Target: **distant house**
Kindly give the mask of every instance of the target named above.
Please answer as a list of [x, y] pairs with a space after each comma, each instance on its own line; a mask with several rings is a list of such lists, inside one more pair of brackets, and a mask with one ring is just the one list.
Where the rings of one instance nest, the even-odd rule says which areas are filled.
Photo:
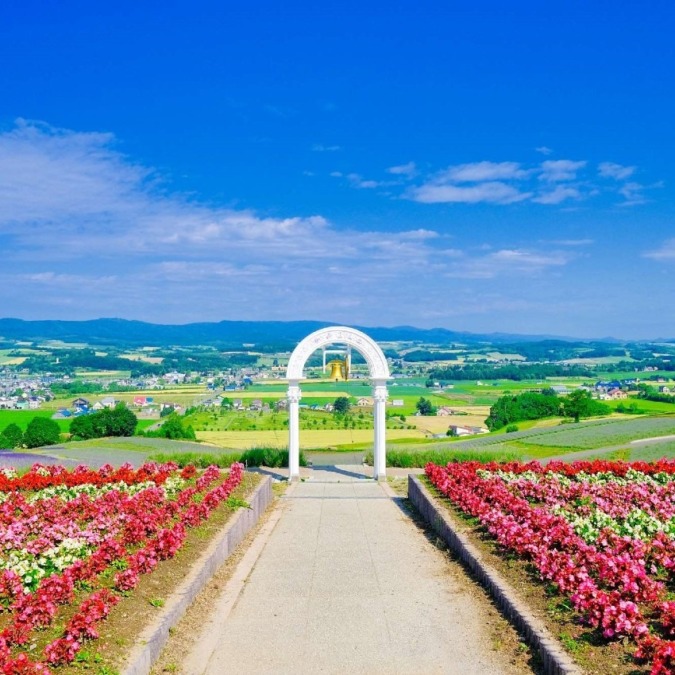
[[393, 399], [391, 402], [391, 406], [394, 407], [403, 407], [404, 405], [404, 400], [402, 399]]
[[607, 399], [614, 400], [626, 399], [628, 397], [627, 393], [622, 390], [617, 388], [613, 388], [607, 392], [606, 397]]
[[458, 436], [474, 435], [488, 433], [488, 429], [480, 427], [471, 426], [465, 425], [450, 425], [449, 429], [451, 433], [451, 435]]
[[670, 387], [666, 385], [665, 385], [658, 387], [659, 392], [662, 393], [668, 394], [671, 393]]
[[569, 390], [566, 386], [562, 385], [554, 385], [549, 388], [557, 394], [555, 395], [567, 395], [569, 394]]
[[103, 408], [113, 408], [120, 402], [111, 396], [107, 396], [109, 397], [104, 397], [100, 402]]
[[234, 399], [232, 403], [233, 408], [237, 410], [241, 410], [243, 407], [243, 403], [242, 399]]
[[275, 403], [275, 408], [277, 411], [282, 410], [286, 410], [288, 406], [288, 400], [284, 398], [280, 398], [282, 399], [278, 399]]
[[72, 401], [72, 407], [77, 409], [78, 408], [89, 408], [91, 404], [90, 403], [87, 399], [80, 397], [78, 397]]
[[133, 399], [133, 404], [140, 407], [145, 406], [147, 403], [147, 398], [144, 396], [135, 396]]
[[249, 406], [249, 410], [254, 411], [258, 411], [262, 410], [263, 403], [261, 399], [253, 399], [250, 404]]
[[453, 415], [454, 411], [450, 408], [446, 406], [442, 406], [437, 409], [436, 415], [441, 417]]
[[357, 406], [360, 407], [368, 407], [373, 406], [373, 399], [368, 397], [362, 397], [357, 400]]

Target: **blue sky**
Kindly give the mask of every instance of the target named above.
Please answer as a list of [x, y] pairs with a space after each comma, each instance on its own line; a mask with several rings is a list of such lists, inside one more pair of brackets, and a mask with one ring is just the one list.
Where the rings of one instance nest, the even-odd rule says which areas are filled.
[[28, 0], [3, 7], [0, 23], [0, 276], [0, 316], [83, 319], [111, 316], [165, 323], [234, 319], [267, 320], [317, 319], [369, 326], [404, 324], [474, 331], [636, 338], [675, 337], [675, 163], [675, 4], [659, 0], [647, 4], [604, 2], [409, 2], [275, 3], [187, 2], [47, 3]]

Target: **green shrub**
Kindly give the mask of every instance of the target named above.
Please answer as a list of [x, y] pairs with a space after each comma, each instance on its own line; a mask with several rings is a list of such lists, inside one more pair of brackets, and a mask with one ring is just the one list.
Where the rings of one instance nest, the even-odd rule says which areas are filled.
[[150, 460], [162, 463], [170, 462], [174, 462], [182, 468], [190, 464], [198, 468], [205, 468], [212, 465], [218, 466], [221, 468], [228, 468], [231, 464], [239, 461], [241, 453], [216, 454], [208, 453], [182, 452], [184, 453], [157, 453], [150, 456]]
[[[221, 454], [189, 452], [177, 453], [157, 453], [150, 456], [150, 460], [163, 463], [171, 461], [176, 463], [181, 467], [191, 464], [199, 468], [205, 468], [211, 465], [227, 468], [234, 462], [241, 462], [249, 466], [266, 466], [272, 468], [288, 467], [288, 450], [268, 447], [258, 447], [243, 452], [225, 453]], [[300, 466], [307, 466], [307, 459], [301, 450], [300, 455]]]
[[[256, 447], [245, 451], [241, 456], [239, 460], [249, 466], [266, 466], [272, 468], [288, 467], [289, 459], [289, 453], [287, 449], [282, 449], [271, 447]], [[300, 452], [300, 466], [307, 466], [307, 462], [304, 453]]]
[[519, 429], [518, 425], [514, 424], [509, 424], [508, 426], [507, 424], [505, 431], [506, 433], [510, 433], [517, 432]]
[[[386, 457], [388, 467], [401, 468], [423, 468], [429, 462], [443, 466], [451, 462], [476, 461], [483, 463], [494, 461], [501, 462], [520, 460], [521, 455], [513, 451], [482, 451], [460, 450], [423, 450], [419, 451], [388, 449]], [[373, 452], [369, 450], [366, 454], [366, 464], [373, 465]]]
[[23, 436], [23, 444], [28, 448], [32, 448], [59, 443], [60, 439], [60, 429], [58, 425], [54, 420], [44, 417], [35, 416], [29, 423]]

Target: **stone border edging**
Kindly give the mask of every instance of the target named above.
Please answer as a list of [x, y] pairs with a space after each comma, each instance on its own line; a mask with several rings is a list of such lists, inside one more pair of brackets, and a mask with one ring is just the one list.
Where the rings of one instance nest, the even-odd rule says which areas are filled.
[[194, 564], [187, 577], [174, 592], [164, 607], [160, 616], [155, 619], [149, 627], [140, 634], [123, 670], [124, 675], [147, 675], [158, 658], [169, 636], [170, 629], [178, 622], [198, 594], [205, 586], [220, 566], [255, 525], [272, 500], [272, 479], [267, 475], [255, 490], [249, 501], [250, 508], [240, 508]]
[[579, 675], [583, 672], [572, 660], [558, 641], [543, 624], [517, 596], [513, 588], [493, 569], [482, 560], [481, 554], [465, 535], [457, 531], [446, 514], [436, 505], [434, 497], [416, 475], [410, 474], [408, 484], [408, 494], [411, 502], [424, 519], [439, 535], [448, 546], [488, 592], [508, 619], [526, 639], [530, 646], [537, 650], [542, 660], [545, 673], [553, 675]]

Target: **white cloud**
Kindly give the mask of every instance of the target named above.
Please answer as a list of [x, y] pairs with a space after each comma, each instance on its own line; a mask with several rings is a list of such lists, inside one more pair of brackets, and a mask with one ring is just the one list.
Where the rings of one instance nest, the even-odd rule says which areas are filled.
[[546, 146], [540, 146], [536, 148], [535, 147], [535, 151], [539, 153], [547, 156], [553, 153], [552, 149]]
[[340, 151], [342, 148], [338, 145], [326, 145], [317, 143], [312, 145], [312, 152], [333, 152]]
[[551, 191], [539, 195], [531, 200], [537, 203], [549, 205], [554, 204], [558, 204], [568, 199], [581, 199], [581, 194], [577, 188], [573, 187], [558, 185]]
[[[510, 232], [510, 247], [479, 249], [484, 242], [471, 235], [450, 238], [421, 222], [405, 231], [381, 223], [380, 229], [335, 224], [321, 214], [296, 212], [272, 216], [257, 212], [211, 205], [172, 190], [151, 167], [143, 166], [121, 153], [112, 134], [82, 133], [24, 122], [0, 135], [0, 240], [3, 252], [0, 286], [12, 290], [3, 296], [3, 314], [32, 318], [88, 318], [105, 315], [169, 323], [204, 320], [321, 318], [361, 325], [411, 323], [428, 316], [464, 316], [486, 306], [484, 294], [496, 289], [508, 302], [517, 303], [533, 284], [523, 284], [521, 279], [558, 273], [574, 258], [570, 243], [526, 245], [526, 229], [520, 241], [517, 228]], [[556, 187], [539, 183], [536, 174], [516, 163], [478, 163], [455, 170], [462, 183], [435, 176], [404, 193], [417, 201], [506, 204], [535, 198]], [[365, 188], [381, 181], [334, 172], [346, 184]], [[455, 280], [479, 279], [480, 298], [473, 285]], [[382, 175], [400, 184], [404, 174]], [[482, 180], [492, 174], [510, 178]]]
[[488, 161], [482, 161], [480, 162], [470, 163], [452, 166], [449, 167], [438, 175], [435, 180], [439, 183], [450, 182], [477, 182], [519, 179], [527, 176], [528, 172], [523, 170], [518, 162], [501, 162], [497, 163]]
[[416, 175], [417, 171], [415, 162], [411, 161], [405, 164], [389, 167], [386, 171], [391, 174], [398, 175], [402, 175], [410, 178]]
[[675, 261], [675, 237], [667, 240], [657, 249], [645, 252], [642, 257], [650, 258], [659, 261]]
[[530, 197], [532, 193], [522, 193], [517, 189], [505, 183], [496, 181], [467, 186], [460, 186], [448, 184], [426, 184], [409, 191], [408, 196], [415, 201], [423, 203], [478, 203], [483, 202], [501, 204], [507, 204], [525, 200]]
[[557, 182], [575, 180], [578, 171], [587, 165], [587, 161], [559, 160], [547, 160], [541, 163], [541, 168], [540, 179], [549, 182]]
[[593, 239], [585, 238], [583, 239], [574, 239], [554, 240], [550, 243], [561, 246], [580, 247], [591, 245], [595, 242]]
[[598, 165], [598, 174], [604, 178], [611, 178], [617, 180], [624, 180], [631, 176], [636, 170], [636, 166], [625, 166], [612, 162], [603, 162]]
[[[402, 188], [403, 192], [392, 190], [381, 190], [378, 194], [396, 198], [402, 197], [421, 203], [459, 203], [470, 204], [487, 203], [505, 205], [526, 201], [552, 206], [571, 201], [589, 200], [601, 194], [618, 191], [625, 199], [621, 206], [630, 206], [646, 202], [643, 192], [647, 188], [660, 187], [661, 183], [645, 186], [633, 182], [625, 183], [619, 187], [602, 181], [597, 182], [600, 177], [620, 181], [633, 174], [637, 168], [604, 161], [598, 165], [597, 173], [591, 174], [586, 160], [559, 159], [543, 161], [536, 166], [527, 167], [516, 161], [483, 161], [452, 165], [443, 170], [422, 178], [420, 184]], [[346, 177], [350, 186], [361, 189], [390, 188], [404, 185], [404, 180], [396, 181], [365, 179], [358, 173], [343, 174], [339, 172], [332, 172], [331, 177]], [[408, 179], [414, 178], [419, 172], [414, 162], [386, 168], [388, 173]], [[548, 147], [543, 146], [535, 150], [544, 154], [552, 152]], [[568, 205], [562, 208], [570, 209], [574, 207]]]
[[630, 206], [642, 204], [648, 201], [643, 193], [645, 186], [636, 182], [627, 182], [619, 188], [619, 193], [624, 197], [625, 201], [621, 203], [621, 206]]
[[361, 189], [371, 189], [376, 188], [384, 184], [377, 181], [364, 179], [362, 176], [356, 173], [351, 173], [346, 176], [352, 186]]
[[[265, 217], [251, 211], [209, 206], [168, 190], [152, 170], [131, 161], [115, 149], [115, 138], [107, 134], [85, 134], [24, 122], [11, 131], [0, 134], [0, 234], [5, 255], [0, 283], [15, 290], [2, 309], [6, 314], [43, 316], [58, 311], [63, 319], [113, 315], [163, 322], [231, 318], [330, 318], [355, 322], [355, 316], [332, 314], [323, 292], [317, 292], [331, 269], [331, 294], [344, 299], [344, 306], [362, 307], [361, 321], [368, 324], [368, 315], [383, 316], [393, 287], [405, 289], [398, 294], [397, 321], [419, 306], [419, 292], [462, 253], [445, 247], [437, 232], [423, 227], [401, 231], [372, 231], [336, 226], [320, 215]], [[369, 182], [352, 175], [349, 180], [368, 188]]]
[[571, 257], [561, 252], [547, 253], [529, 250], [515, 249], [502, 249], [483, 256], [461, 262], [448, 272], [448, 276], [469, 279], [490, 279], [506, 275], [517, 275], [532, 276], [537, 275], [551, 268], [558, 268], [570, 263]]

